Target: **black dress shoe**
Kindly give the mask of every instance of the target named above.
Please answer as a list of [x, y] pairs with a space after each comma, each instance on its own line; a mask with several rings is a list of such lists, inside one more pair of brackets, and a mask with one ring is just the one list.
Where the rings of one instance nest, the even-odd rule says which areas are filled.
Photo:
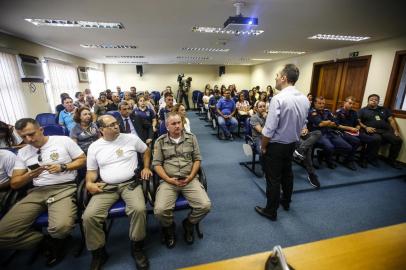
[[290, 209], [290, 203], [286, 201], [282, 200], [281, 199], [280, 203], [282, 207], [285, 211], [289, 211]]
[[102, 269], [102, 267], [106, 262], [108, 259], [108, 255], [105, 249], [105, 247], [101, 247], [101, 248], [91, 251], [92, 255], [92, 259], [90, 269], [93, 270], [98, 270]]
[[259, 207], [261, 206], [256, 206], [255, 209], [256, 212], [260, 214], [260, 215], [265, 217], [271, 220], [272, 221], [276, 221], [277, 219], [277, 214], [276, 212], [272, 213], [270, 211], [265, 208]]

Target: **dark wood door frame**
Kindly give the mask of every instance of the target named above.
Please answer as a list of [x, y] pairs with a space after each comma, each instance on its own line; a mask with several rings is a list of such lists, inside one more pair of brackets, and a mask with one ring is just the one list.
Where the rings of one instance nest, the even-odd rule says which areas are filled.
[[[366, 60], [367, 60], [367, 68], [368, 72], [362, 91], [362, 99], [363, 99], [366, 84], [369, 72], [370, 63], [371, 61], [372, 55], [365, 55], [367, 56], [363, 56], [351, 58], [344, 58], [340, 59], [317, 62], [313, 63], [312, 77], [311, 78], [310, 92], [314, 98], [317, 94], [317, 89], [319, 82], [319, 80], [320, 70], [323, 65], [334, 63], [343, 63], [347, 62], [347, 63], [355, 61]], [[362, 100], [358, 101], [362, 104]]]

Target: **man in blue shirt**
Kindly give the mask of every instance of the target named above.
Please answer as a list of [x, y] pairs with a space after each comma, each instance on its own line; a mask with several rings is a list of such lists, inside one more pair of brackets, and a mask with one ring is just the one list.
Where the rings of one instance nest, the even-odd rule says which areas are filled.
[[219, 135], [221, 136], [220, 139], [224, 139], [226, 138], [232, 141], [233, 137], [231, 133], [234, 128], [238, 126], [238, 122], [234, 116], [236, 112], [236, 105], [233, 99], [231, 99], [231, 91], [227, 89], [224, 93], [224, 97], [218, 101], [217, 105], [218, 123], [223, 133]]
[[[293, 186], [292, 157], [295, 150], [296, 144], [299, 140], [302, 128], [305, 126], [309, 105], [308, 99], [300, 92], [294, 86], [299, 76], [299, 70], [294, 64], [288, 64], [276, 75], [276, 89], [281, 90], [279, 94], [273, 97], [270, 104], [268, 113], [264, 128], [262, 130], [262, 135], [261, 151], [263, 155], [263, 161], [267, 187], [266, 189], [267, 203], [265, 208], [256, 205], [255, 209], [259, 214], [273, 221], [277, 221], [277, 212], [280, 202], [285, 210], [289, 210]], [[281, 201], [280, 199], [280, 192], [281, 186], [283, 192]]]
[[70, 132], [76, 124], [73, 119], [73, 115], [75, 111], [75, 106], [74, 106], [72, 98], [68, 97], [64, 97], [62, 100], [62, 105], [63, 105], [65, 109], [59, 113], [59, 125], [64, 126], [68, 129], [69, 133], [71, 133]]

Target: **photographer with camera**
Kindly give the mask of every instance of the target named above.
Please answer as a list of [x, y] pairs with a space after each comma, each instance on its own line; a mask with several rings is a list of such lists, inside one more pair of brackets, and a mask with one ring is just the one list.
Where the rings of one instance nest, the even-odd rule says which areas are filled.
[[189, 110], [190, 110], [188, 95], [189, 90], [191, 86], [192, 77], [189, 77], [185, 80], [183, 80], [184, 74], [179, 74], [177, 80], [179, 84], [179, 86], [177, 95], [177, 99], [179, 103], [183, 103], [183, 99], [185, 99], [184, 104], [186, 105], [186, 109]]

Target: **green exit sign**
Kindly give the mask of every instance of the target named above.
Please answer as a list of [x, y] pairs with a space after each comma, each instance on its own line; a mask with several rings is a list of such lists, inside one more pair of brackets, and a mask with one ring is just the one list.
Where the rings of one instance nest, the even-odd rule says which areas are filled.
[[349, 55], [349, 57], [358, 57], [359, 56], [359, 52], [357, 51], [355, 52], [351, 52]]

